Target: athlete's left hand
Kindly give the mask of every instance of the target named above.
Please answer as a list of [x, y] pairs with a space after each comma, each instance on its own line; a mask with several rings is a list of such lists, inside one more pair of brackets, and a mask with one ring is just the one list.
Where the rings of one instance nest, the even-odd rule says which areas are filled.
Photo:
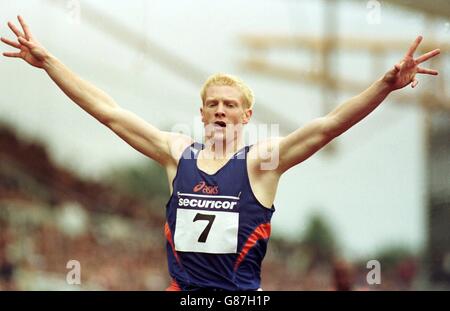
[[420, 66], [418, 65], [437, 55], [440, 54], [440, 50], [436, 49], [427, 53], [426, 53], [415, 59], [414, 59], [413, 55], [422, 40], [422, 36], [418, 36], [407, 52], [404, 57], [399, 63], [395, 65], [393, 69], [388, 72], [384, 75], [383, 80], [389, 84], [390, 88], [394, 90], [402, 88], [411, 83], [412, 88], [417, 87], [418, 81], [415, 77], [417, 73], [421, 74], [438, 75], [438, 71], [430, 69], [418, 67]]

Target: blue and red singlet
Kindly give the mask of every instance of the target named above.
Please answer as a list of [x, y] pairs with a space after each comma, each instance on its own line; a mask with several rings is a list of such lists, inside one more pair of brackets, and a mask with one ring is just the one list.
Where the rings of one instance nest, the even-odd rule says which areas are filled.
[[258, 202], [250, 186], [247, 170], [246, 160], [250, 145], [241, 149], [219, 170], [211, 175], [198, 169], [197, 158], [200, 151], [204, 148], [204, 144], [194, 143], [183, 152], [179, 162], [176, 175], [173, 181], [173, 192], [166, 206], [166, 218], [165, 231], [169, 273], [172, 279], [172, 283], [168, 290], [200, 290], [204, 289], [223, 290], [256, 290], [260, 288], [261, 276], [261, 264], [266, 252], [271, 229], [270, 221], [275, 207], [268, 209]]

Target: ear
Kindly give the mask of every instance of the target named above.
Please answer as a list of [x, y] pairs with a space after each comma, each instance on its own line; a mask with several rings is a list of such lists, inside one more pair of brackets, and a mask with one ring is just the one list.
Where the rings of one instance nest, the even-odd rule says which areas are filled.
[[200, 107], [201, 120], [204, 124], [204, 116], [203, 109], [204, 108]]
[[253, 112], [254, 111], [250, 108], [244, 111], [244, 115], [243, 124], [248, 124], [252, 116]]

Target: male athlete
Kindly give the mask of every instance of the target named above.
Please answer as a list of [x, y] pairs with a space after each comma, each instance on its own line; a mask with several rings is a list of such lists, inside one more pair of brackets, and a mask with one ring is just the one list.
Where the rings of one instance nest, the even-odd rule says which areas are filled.
[[[81, 79], [48, 51], [34, 38], [24, 20], [18, 15], [21, 31], [8, 21], [8, 25], [17, 37], [17, 41], [1, 38], [3, 42], [21, 51], [4, 53], [3, 56], [20, 58], [33, 66], [44, 70], [63, 92], [84, 110], [110, 129], [135, 149], [159, 163], [166, 169], [171, 196], [166, 208], [166, 221], [165, 230], [169, 271], [173, 281], [167, 290], [196, 290], [205, 289], [228, 290], [258, 290], [260, 286], [260, 270], [270, 234], [270, 222], [274, 209], [273, 203], [280, 176], [290, 168], [307, 159], [332, 140], [342, 134], [369, 114], [393, 91], [411, 84], [413, 88], [417, 85], [416, 74], [438, 75], [438, 71], [419, 67], [421, 63], [439, 54], [439, 48], [414, 59], [413, 55], [422, 39], [421, 35], [416, 39], [401, 61], [363, 92], [345, 102], [325, 116], [316, 119], [286, 136], [268, 139], [246, 147], [242, 138], [242, 126], [248, 123], [252, 116], [254, 100], [252, 91], [238, 78], [223, 74], [214, 75], [207, 80], [201, 91], [202, 104], [200, 111], [205, 130], [204, 143], [196, 143], [191, 138], [181, 134], [161, 131], [131, 112], [122, 108], [109, 96], [91, 84]], [[276, 165], [266, 166], [268, 156], [277, 159]]]

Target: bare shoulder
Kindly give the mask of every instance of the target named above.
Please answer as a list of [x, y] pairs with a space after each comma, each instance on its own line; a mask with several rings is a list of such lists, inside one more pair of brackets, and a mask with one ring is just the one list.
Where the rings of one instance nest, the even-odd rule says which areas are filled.
[[279, 147], [282, 137], [273, 137], [266, 139], [262, 140], [254, 144], [250, 149], [248, 153], [248, 159], [249, 169], [254, 173], [258, 175], [266, 173], [275, 174], [279, 174]]
[[279, 145], [282, 138], [280, 137], [275, 137], [260, 141], [252, 146], [249, 151], [247, 161], [247, 166], [250, 185], [256, 198], [264, 207], [269, 208], [272, 206], [275, 199], [277, 188], [281, 174], [279, 167]]
[[168, 132], [164, 132], [166, 139], [169, 152], [169, 161], [166, 161], [164, 166], [165, 168], [168, 180], [170, 194], [172, 195], [173, 189], [172, 183], [176, 175], [179, 161], [185, 149], [194, 142], [192, 138], [186, 135], [178, 133]]
[[177, 166], [178, 164], [179, 159], [181, 158], [182, 154], [187, 147], [191, 145], [194, 141], [191, 137], [184, 134], [171, 132], [164, 132], [165, 136], [166, 134], [167, 143], [170, 153], [171, 162], [170, 164]]

